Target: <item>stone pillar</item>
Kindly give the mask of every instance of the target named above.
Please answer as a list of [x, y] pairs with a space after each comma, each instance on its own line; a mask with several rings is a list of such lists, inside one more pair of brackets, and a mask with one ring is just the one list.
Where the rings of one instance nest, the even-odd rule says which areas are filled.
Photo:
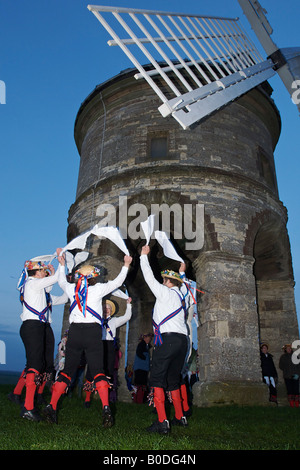
[[200, 373], [199, 382], [194, 385], [193, 392], [196, 405], [201, 406], [232, 403], [245, 404], [266, 403], [266, 389], [261, 380], [261, 374], [259, 350], [259, 341], [258, 318], [256, 303], [255, 279], [253, 275], [253, 265], [254, 261], [253, 257], [222, 252], [205, 252], [200, 254], [194, 264], [194, 268], [196, 272], [197, 284], [203, 287], [206, 292], [202, 296], [199, 315], [201, 325], [198, 332], [198, 348]]

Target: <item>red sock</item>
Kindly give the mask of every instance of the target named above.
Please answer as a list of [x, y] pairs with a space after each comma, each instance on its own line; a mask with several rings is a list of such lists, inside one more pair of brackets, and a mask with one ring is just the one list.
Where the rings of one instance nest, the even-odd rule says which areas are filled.
[[34, 397], [36, 389], [35, 378], [35, 373], [33, 372], [28, 373], [27, 371], [25, 386], [26, 386], [26, 392], [25, 401], [24, 405], [27, 410], [32, 410], [34, 407]]
[[89, 402], [91, 398], [91, 393], [93, 392], [90, 391], [86, 391], [85, 402]]
[[109, 385], [107, 381], [105, 380], [101, 380], [97, 382], [96, 382], [95, 386], [100, 398], [102, 402], [102, 406], [109, 406]]
[[23, 389], [25, 385], [26, 381], [25, 377], [23, 375], [24, 373], [24, 369], [20, 376], [13, 392], [13, 393], [17, 395], [21, 395]]
[[46, 383], [46, 381], [42, 381], [44, 382], [38, 387], [37, 393], [39, 394], [42, 394], [44, 390]]
[[188, 400], [187, 389], [185, 384], [183, 384], [180, 386], [180, 390], [182, 401], [182, 407], [184, 411], [187, 411], [189, 408]]
[[173, 403], [175, 410], [175, 418], [179, 420], [183, 417], [183, 413], [181, 401], [181, 397], [180, 390], [178, 389], [170, 392], [172, 397]]
[[67, 385], [65, 382], [61, 381], [58, 381], [54, 383], [52, 390], [52, 394], [50, 404], [51, 404], [53, 409], [56, 410], [59, 399], [64, 392], [67, 387]]
[[165, 396], [164, 389], [159, 387], [154, 387], [154, 402], [155, 406], [158, 416], [158, 422], [162, 422], [167, 419], [166, 415], [165, 406]]

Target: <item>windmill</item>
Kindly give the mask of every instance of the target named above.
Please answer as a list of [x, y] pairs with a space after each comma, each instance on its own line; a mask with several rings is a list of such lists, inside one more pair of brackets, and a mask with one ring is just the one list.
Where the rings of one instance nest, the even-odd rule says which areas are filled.
[[[93, 13], [112, 38], [108, 42], [108, 46], [119, 46], [137, 69], [136, 80], [145, 79], [163, 103], [157, 108], [163, 117], [173, 116], [185, 130], [278, 73], [292, 97], [300, 79], [300, 48], [279, 49], [271, 39], [272, 29], [265, 16], [265, 11], [257, 0], [238, 0], [253, 29], [267, 54], [267, 59], [262, 56], [239, 22], [239, 18], [227, 18], [215, 16], [187, 15], [189, 14], [91, 5], [87, 8]], [[142, 65], [146, 58], [147, 66]]]

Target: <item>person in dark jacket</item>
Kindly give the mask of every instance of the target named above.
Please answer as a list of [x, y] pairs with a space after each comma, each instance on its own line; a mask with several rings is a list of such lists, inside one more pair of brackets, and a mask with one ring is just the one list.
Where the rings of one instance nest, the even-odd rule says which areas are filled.
[[268, 384], [269, 390], [269, 401], [277, 403], [277, 395], [276, 384], [278, 377], [277, 371], [274, 363], [272, 354], [269, 353], [268, 348], [268, 344], [262, 342], [260, 349], [260, 353], [262, 373], [264, 383]]
[[152, 332], [147, 334], [141, 335], [140, 340], [136, 349], [135, 359], [133, 367], [134, 371], [134, 384], [136, 387], [136, 392], [134, 396], [134, 403], [144, 403], [146, 395], [148, 388], [148, 376], [150, 368], [150, 353], [149, 351], [151, 347], [150, 343], [153, 336]]
[[299, 407], [299, 386], [300, 368], [300, 364], [296, 364], [293, 360], [293, 350], [291, 344], [285, 344], [282, 348], [284, 352], [280, 358], [279, 362], [279, 366], [283, 373], [283, 376], [285, 383], [289, 403], [291, 407]]

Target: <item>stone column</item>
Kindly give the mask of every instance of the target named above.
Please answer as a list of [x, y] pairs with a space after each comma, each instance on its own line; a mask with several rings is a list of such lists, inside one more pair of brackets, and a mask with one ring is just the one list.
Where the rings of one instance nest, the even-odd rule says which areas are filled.
[[266, 389], [262, 383], [259, 350], [259, 340], [258, 317], [256, 301], [255, 279], [253, 275], [253, 267], [254, 259], [249, 256], [232, 254], [220, 252], [202, 252], [194, 263], [194, 267], [198, 285], [206, 291], [202, 296], [199, 315], [201, 324], [198, 331], [199, 375], [199, 382], [194, 385], [193, 389], [195, 404], [201, 406], [232, 403], [245, 404], [266, 403]]

